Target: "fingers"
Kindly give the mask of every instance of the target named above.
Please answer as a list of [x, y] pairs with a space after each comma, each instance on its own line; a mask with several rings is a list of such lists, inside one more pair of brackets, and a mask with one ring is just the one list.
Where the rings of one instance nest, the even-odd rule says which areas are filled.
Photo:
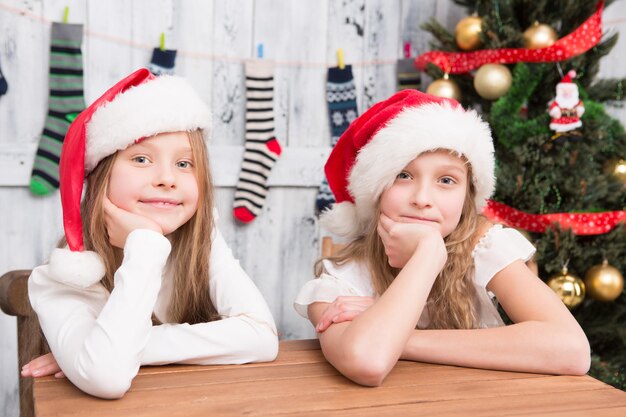
[[355, 318], [362, 313], [362, 310], [349, 310], [341, 313], [332, 318], [332, 323], [339, 323], [347, 321], [351, 321]]
[[60, 369], [57, 363], [52, 354], [48, 353], [50, 354], [43, 355], [33, 360], [27, 364], [22, 367], [21, 374], [24, 377], [39, 377], [43, 376], [52, 375], [60, 372]]
[[315, 327], [315, 330], [319, 333], [324, 331], [333, 324], [336, 323], [352, 320], [372, 305], [375, 301], [374, 297], [356, 296], [341, 296], [328, 306], [328, 307], [323, 313]]
[[327, 319], [320, 319], [320, 320], [315, 327], [315, 331], [319, 333], [321, 333], [325, 331], [332, 323], [332, 321]]
[[341, 312], [333, 317], [328, 319], [320, 320], [316, 326], [316, 330], [318, 333], [322, 333], [332, 325], [338, 323], [351, 321], [363, 312], [366, 309], [356, 309], [354, 310], [348, 310]]
[[395, 223], [392, 219], [385, 214], [381, 212], [381, 214], [379, 218], [379, 233], [381, 232], [380, 227], [382, 227], [382, 230], [388, 234]]
[[328, 307], [323, 313], [315, 327], [315, 330], [320, 333], [326, 330], [332, 323], [332, 318], [338, 314], [337, 306], [333, 303], [328, 306]]
[[103, 207], [106, 215], [107, 215], [111, 216], [117, 207], [111, 202], [109, 198], [105, 195], [103, 198]]

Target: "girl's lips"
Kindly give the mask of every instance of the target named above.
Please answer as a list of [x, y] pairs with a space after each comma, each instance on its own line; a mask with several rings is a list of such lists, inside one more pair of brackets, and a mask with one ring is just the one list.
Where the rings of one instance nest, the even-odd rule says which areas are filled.
[[175, 200], [169, 199], [147, 199], [145, 200], [140, 200], [140, 203], [148, 205], [157, 208], [172, 208], [177, 206], [180, 205], [180, 202]]
[[422, 222], [437, 223], [437, 220], [425, 218], [426, 217], [410, 216], [401, 216], [401, 219], [405, 221], [410, 223], [413, 222]]

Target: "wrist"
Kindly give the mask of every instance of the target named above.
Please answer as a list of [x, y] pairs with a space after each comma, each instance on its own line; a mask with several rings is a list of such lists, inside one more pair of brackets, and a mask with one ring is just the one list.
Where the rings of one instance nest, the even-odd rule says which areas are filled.
[[436, 277], [443, 268], [447, 259], [447, 252], [444, 245], [436, 241], [430, 242], [422, 241], [407, 262], [406, 266], [412, 264], [417, 265], [421, 265], [421, 267], [430, 269]]
[[145, 255], [158, 259], [166, 260], [171, 250], [171, 244], [167, 238], [160, 233], [150, 229], [135, 229], [128, 234], [124, 247], [125, 257], [129, 256], [130, 252], [138, 254], [142, 256]]

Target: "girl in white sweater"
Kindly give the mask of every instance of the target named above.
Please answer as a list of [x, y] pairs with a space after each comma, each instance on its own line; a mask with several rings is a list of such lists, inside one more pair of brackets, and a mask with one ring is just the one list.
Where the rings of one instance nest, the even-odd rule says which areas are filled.
[[[216, 217], [206, 146], [210, 134], [211, 112], [185, 80], [174, 76], [155, 77], [146, 69], [140, 69], [116, 84], [73, 121], [64, 140], [60, 168], [65, 237], [64, 245], [52, 253], [49, 263], [35, 268], [29, 280], [29, 297], [52, 353], [36, 359], [23, 368], [23, 376], [41, 376], [61, 372], [83, 391], [102, 398], [120, 398], [128, 389], [140, 366], [175, 363], [196, 364], [232, 364], [274, 360], [278, 349], [277, 331], [271, 314], [261, 294], [234, 258], [215, 224]], [[85, 195], [81, 204], [82, 183], [86, 179]]]

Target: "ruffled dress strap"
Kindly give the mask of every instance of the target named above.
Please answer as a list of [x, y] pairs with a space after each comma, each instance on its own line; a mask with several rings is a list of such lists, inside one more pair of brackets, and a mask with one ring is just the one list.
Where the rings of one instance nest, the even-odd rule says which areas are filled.
[[318, 278], [308, 281], [300, 290], [294, 302], [294, 308], [303, 318], [308, 318], [308, 305], [317, 302], [325, 302], [329, 303], [334, 302], [337, 297], [342, 296], [374, 296], [375, 292], [371, 282], [371, 277], [368, 270], [362, 263], [355, 261], [349, 261], [341, 265], [337, 265], [328, 260], [323, 260], [324, 273]]

